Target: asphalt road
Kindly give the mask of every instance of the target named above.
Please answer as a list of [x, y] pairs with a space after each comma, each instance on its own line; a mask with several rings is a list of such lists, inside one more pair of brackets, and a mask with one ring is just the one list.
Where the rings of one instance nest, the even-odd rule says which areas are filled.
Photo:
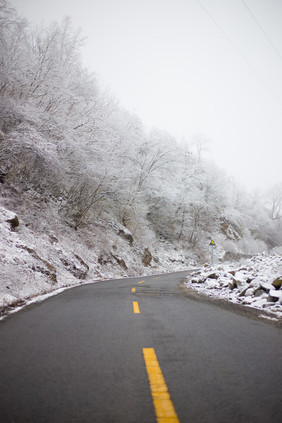
[[[9, 316], [0, 323], [0, 421], [4, 423], [32, 422], [37, 423], [89, 423], [156, 423], [156, 403], [152, 399], [152, 390], [160, 391], [167, 388], [169, 398], [178, 417], [159, 417], [158, 423], [236, 423], [277, 423], [282, 421], [282, 333], [280, 329], [260, 321], [249, 318], [212, 304], [192, 300], [184, 296], [178, 285], [187, 272], [166, 275], [101, 282], [68, 290], [57, 296]], [[165, 388], [149, 383], [147, 371], [158, 372], [146, 367], [142, 348], [154, 349], [165, 383]]]

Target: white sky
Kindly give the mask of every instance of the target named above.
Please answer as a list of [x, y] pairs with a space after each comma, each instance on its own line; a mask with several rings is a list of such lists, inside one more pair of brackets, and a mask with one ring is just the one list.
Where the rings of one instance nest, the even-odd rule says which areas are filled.
[[71, 17], [75, 27], [80, 27], [86, 38], [83, 54], [84, 63], [98, 74], [126, 109], [136, 113], [147, 128], [155, 126], [179, 138], [189, 141], [195, 136], [200, 135], [209, 140], [210, 155], [220, 167], [236, 177], [248, 188], [263, 188], [282, 180], [282, 0], [47, 0], [10, 0], [10, 4], [23, 16], [36, 23], [60, 20], [67, 15]]

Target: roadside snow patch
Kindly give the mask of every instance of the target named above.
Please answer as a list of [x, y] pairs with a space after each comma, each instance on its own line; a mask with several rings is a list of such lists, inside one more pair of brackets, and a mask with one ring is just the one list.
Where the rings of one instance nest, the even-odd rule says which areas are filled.
[[237, 304], [241, 304], [266, 311], [274, 315], [278, 319], [282, 318], [282, 256], [277, 254], [273, 255], [262, 253], [246, 261], [244, 265], [237, 268], [233, 266], [219, 265], [221, 266], [205, 266], [202, 270], [191, 273], [187, 279], [186, 286], [197, 290], [197, 291], [213, 297], [227, 300]]

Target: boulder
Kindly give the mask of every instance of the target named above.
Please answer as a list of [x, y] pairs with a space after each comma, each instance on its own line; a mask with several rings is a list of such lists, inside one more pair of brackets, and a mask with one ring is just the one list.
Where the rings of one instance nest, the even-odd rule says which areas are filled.
[[127, 270], [128, 268], [124, 260], [121, 258], [117, 256], [112, 254], [113, 257], [116, 261], [120, 267], [122, 267], [123, 270]]
[[38, 272], [39, 272], [45, 275], [50, 279], [52, 284], [56, 284], [57, 282], [56, 269], [54, 266], [42, 259], [41, 259], [43, 264], [46, 266], [47, 267], [45, 267], [38, 265], [32, 265], [32, 270]]
[[246, 295], [247, 291], [250, 289], [249, 285], [245, 285], [241, 291], [240, 290], [239, 297], [247, 296]]
[[255, 297], [259, 297], [265, 293], [265, 291], [260, 287], [256, 288], [254, 291], [254, 295]]
[[279, 290], [280, 288], [281, 290], [282, 284], [282, 276], [280, 276], [276, 278], [271, 282], [271, 285], [275, 287], [275, 288]]
[[[33, 270], [40, 272], [44, 274], [49, 277], [52, 283], [52, 284], [56, 284], [57, 282], [56, 268], [50, 263], [44, 259], [40, 257], [34, 249], [29, 247], [26, 245], [20, 245], [19, 247], [25, 250], [41, 263], [41, 265], [39, 264], [32, 266]], [[44, 265], [42, 268], [42, 264]]]
[[142, 258], [142, 261], [145, 266], [150, 266], [152, 259], [152, 255], [148, 248], [145, 248]]
[[132, 245], [134, 241], [132, 234], [125, 228], [123, 228], [119, 230], [118, 235], [125, 239], [125, 240], [129, 242], [130, 245]]
[[282, 292], [280, 292], [276, 290], [270, 290], [268, 296], [267, 301], [270, 302], [276, 302], [281, 299], [282, 299]]
[[199, 283], [201, 284], [206, 282], [206, 278], [195, 277], [197, 278], [193, 278], [191, 281], [191, 283]]
[[20, 223], [19, 222], [18, 216], [16, 215], [15, 214], [13, 218], [7, 220], [7, 222], [9, 222], [11, 226], [11, 229], [14, 229], [19, 226]]
[[254, 289], [250, 287], [246, 290], [245, 295], [246, 297], [251, 296], [253, 296], [254, 292]]
[[238, 287], [237, 288], [244, 286], [246, 283], [246, 281], [242, 278], [243, 279], [237, 278], [236, 275], [234, 279], [233, 277], [233, 281], [234, 287]]
[[83, 261], [81, 257], [76, 254], [75, 253], [73, 258], [71, 258], [67, 257], [67, 256], [62, 253], [61, 252], [62, 256], [61, 255], [60, 260], [67, 270], [75, 277], [81, 280], [85, 279], [87, 275], [89, 270], [89, 266]]
[[271, 283], [264, 282], [260, 282], [260, 286], [264, 291], [268, 293], [272, 288], [273, 290], [273, 285], [269, 284]]
[[230, 289], [231, 290], [235, 289], [236, 288], [237, 288], [236, 282], [233, 280], [228, 282], [228, 286]]
[[219, 275], [215, 273], [213, 273], [209, 275], [206, 277], [209, 279], [218, 279], [219, 277]]
[[19, 220], [18, 216], [13, 212], [4, 208], [5, 207], [0, 207], [0, 223], [3, 222], [3, 223], [5, 222], [9, 223], [12, 230], [19, 226], [20, 223]]

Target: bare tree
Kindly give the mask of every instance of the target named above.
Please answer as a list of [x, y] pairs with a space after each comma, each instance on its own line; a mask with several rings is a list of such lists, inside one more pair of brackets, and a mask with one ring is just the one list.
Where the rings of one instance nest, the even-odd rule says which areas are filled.
[[279, 183], [270, 188], [268, 195], [269, 198], [271, 203], [271, 216], [272, 220], [277, 220], [281, 219], [282, 215], [282, 183]]

